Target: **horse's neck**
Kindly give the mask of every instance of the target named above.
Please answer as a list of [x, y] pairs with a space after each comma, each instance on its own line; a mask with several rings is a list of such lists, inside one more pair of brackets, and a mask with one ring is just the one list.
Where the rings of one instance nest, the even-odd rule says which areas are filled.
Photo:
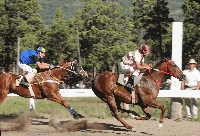
[[150, 70], [150, 71], [149, 75], [153, 78], [152, 79], [157, 81], [161, 83], [164, 81], [164, 76], [165, 74], [163, 72], [159, 71]]
[[63, 79], [66, 75], [66, 70], [59, 68], [54, 68], [56, 69], [52, 69], [50, 72], [50, 75], [58, 79]]

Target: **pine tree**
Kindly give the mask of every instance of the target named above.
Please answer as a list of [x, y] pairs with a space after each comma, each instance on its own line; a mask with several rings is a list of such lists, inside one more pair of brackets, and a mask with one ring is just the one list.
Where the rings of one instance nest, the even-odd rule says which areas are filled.
[[53, 60], [53, 62], [50, 62], [55, 64], [57, 63], [62, 59], [66, 58], [67, 56], [71, 54], [70, 51], [71, 51], [70, 46], [67, 42], [69, 37], [69, 29], [64, 19], [64, 14], [62, 9], [60, 7], [58, 10], [57, 8], [55, 15], [54, 20], [52, 24], [52, 26], [49, 30], [48, 35], [49, 35], [48, 40], [48, 48], [47, 46], [48, 52], [47, 51], [48, 55], [47, 57], [52, 59], [50, 60]]
[[23, 50], [28, 48], [32, 48], [36, 47], [39, 43], [38, 40], [38, 36], [40, 32], [44, 27], [43, 21], [42, 20], [39, 14], [36, 14], [36, 10], [40, 9], [40, 5], [39, 5], [37, 0], [26, 1], [22, 0], [4, 0], [6, 1], [0, 3], [0, 36], [4, 44], [3, 46], [3, 50], [6, 54], [5, 58], [3, 58], [4, 62], [3, 63], [6, 67], [8, 70], [10, 63], [11, 65], [17, 56], [17, 40], [19, 36], [20, 38], [20, 44], [21, 50]]
[[166, 0], [142, 0], [144, 1], [138, 0], [134, 0], [133, 3], [133, 11], [134, 17], [133, 17], [136, 22], [138, 30], [137, 30], [140, 36], [142, 30], [143, 39], [146, 40], [142, 42], [150, 45], [151, 51], [150, 61], [151, 60], [156, 60], [160, 57], [164, 55], [166, 57], [171, 57], [171, 35], [169, 35], [171, 26], [172, 21], [173, 23], [173, 19], [169, 17], [169, 8], [168, 10], [167, 5], [168, 3], [164, 1]]
[[185, 68], [186, 67], [189, 60], [189, 59], [193, 58], [194, 59], [199, 63], [200, 63], [199, 59], [200, 55], [199, 45], [200, 45], [200, 24], [200, 1], [198, 0], [186, 0], [182, 8], [184, 12], [183, 27], [184, 25], [183, 32], [184, 30], [183, 41], [183, 68]]
[[136, 40], [134, 35], [132, 35], [132, 30], [134, 26], [134, 23], [126, 10], [121, 7], [118, 3], [114, 2], [94, 0], [86, 2], [83, 9], [79, 11], [77, 15], [80, 20], [83, 20], [83, 24], [80, 30], [80, 36], [81, 54], [87, 61], [87, 68], [91, 71], [95, 65], [99, 73], [106, 70], [111, 70], [113, 65], [119, 63], [121, 57], [129, 51], [137, 48], [136, 44], [132, 43]]

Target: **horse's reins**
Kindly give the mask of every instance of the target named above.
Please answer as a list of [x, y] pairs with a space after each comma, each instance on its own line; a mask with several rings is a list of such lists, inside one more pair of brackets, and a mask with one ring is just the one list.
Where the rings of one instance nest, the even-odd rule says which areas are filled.
[[157, 69], [152, 68], [148, 70], [149, 74], [152, 78], [153, 80], [159, 84], [160, 84], [161, 87], [162, 85], [162, 83], [155, 79], [152, 75], [151, 70], [153, 70], [164, 73], [165, 74], [167, 74], [171, 76], [178, 76], [176, 74], [172, 74], [168, 72], [165, 72], [170, 70], [169, 69], [169, 64], [171, 61], [172, 60], [167, 60], [169, 61], [166, 61], [166, 71], [165, 71]]
[[[63, 67], [57, 66], [54, 68], [60, 68], [70, 72], [77, 75], [78, 73], [70, 69], [67, 69]], [[48, 73], [50, 74], [49, 75], [54, 79], [59, 82], [64, 82], [60, 80], [53, 76], [52, 76], [51, 72]], [[50, 71], [51, 71], [50, 68], [49, 71]]]
[[[67, 69], [63, 67], [57, 66], [54, 67], [56, 68], [60, 68], [75, 74], [77, 75], [78, 73], [70, 69]], [[56, 80], [56, 82], [61, 83], [59, 82], [64, 82], [60, 80], [52, 75], [51, 72], [50, 72], [49, 73], [49, 74], [52, 78]], [[32, 83], [32, 85], [35, 84], [40, 84], [44, 82], [46, 82], [41, 74], [40, 75], [42, 79], [42, 81], [37, 83]], [[49, 69], [49, 71], [50, 71], [52, 70]], [[38, 73], [38, 75], [39, 75], [39, 74]], [[48, 81], [48, 80], [47, 79], [47, 81]]]

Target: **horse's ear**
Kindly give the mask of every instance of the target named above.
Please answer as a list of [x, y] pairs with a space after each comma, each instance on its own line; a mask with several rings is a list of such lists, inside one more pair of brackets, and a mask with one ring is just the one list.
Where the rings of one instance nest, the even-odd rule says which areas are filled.
[[161, 61], [164, 62], [168, 61], [170, 59], [166, 57], [161, 57]]
[[64, 59], [64, 61], [68, 61], [70, 59], [68, 57]]
[[68, 62], [71, 61], [73, 61], [73, 58], [70, 56], [64, 59], [64, 60]]

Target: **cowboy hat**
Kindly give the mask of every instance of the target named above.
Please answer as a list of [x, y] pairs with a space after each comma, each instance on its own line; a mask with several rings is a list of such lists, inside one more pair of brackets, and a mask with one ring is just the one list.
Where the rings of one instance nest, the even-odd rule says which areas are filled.
[[191, 63], [195, 63], [196, 64], [197, 63], [194, 59], [190, 59], [189, 64]]

